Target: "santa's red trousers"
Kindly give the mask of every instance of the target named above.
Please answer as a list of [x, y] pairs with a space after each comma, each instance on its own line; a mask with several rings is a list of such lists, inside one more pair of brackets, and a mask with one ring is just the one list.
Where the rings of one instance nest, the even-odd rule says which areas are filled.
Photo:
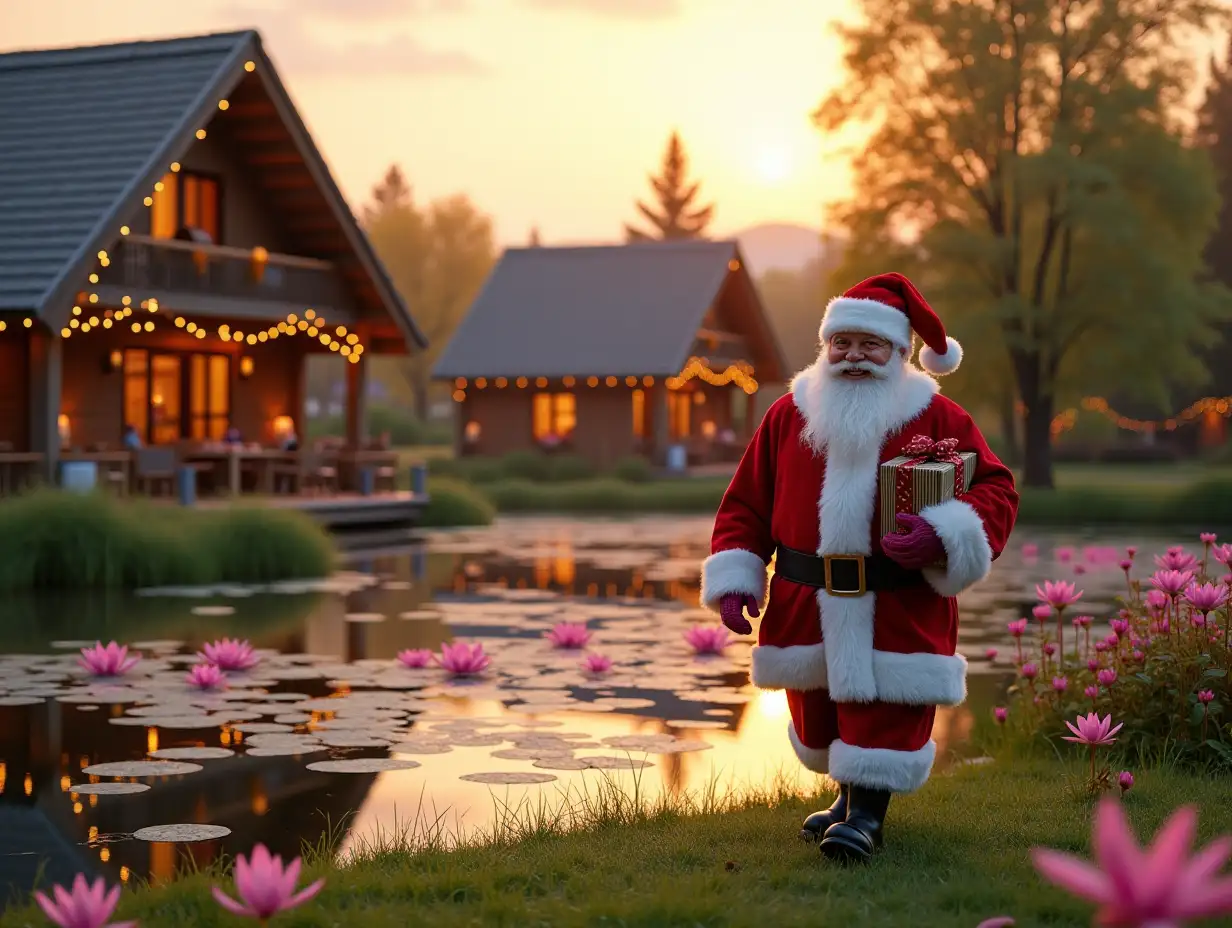
[[811, 751], [828, 751], [835, 740], [854, 747], [909, 752], [919, 752], [929, 743], [936, 713], [936, 706], [899, 705], [880, 702], [866, 703], [835, 703], [826, 689], [786, 691], [794, 732], [801, 745]]

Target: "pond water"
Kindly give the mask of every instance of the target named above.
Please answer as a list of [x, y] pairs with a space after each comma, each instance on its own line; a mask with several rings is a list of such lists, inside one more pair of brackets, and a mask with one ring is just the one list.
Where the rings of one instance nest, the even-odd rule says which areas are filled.
[[[699, 561], [708, 553], [709, 518], [654, 517], [629, 520], [517, 519], [480, 530], [434, 533], [414, 547], [355, 558], [329, 581], [251, 588], [146, 591], [138, 597], [10, 599], [0, 613], [0, 879], [10, 897], [27, 889], [41, 867], [43, 880], [63, 880], [80, 870], [118, 879], [169, 879], [188, 856], [198, 863], [247, 851], [259, 840], [283, 855], [296, 855], [307, 841], [344, 854], [380, 836], [410, 830], [452, 838], [492, 826], [499, 809], [574, 796], [612, 779], [643, 794], [764, 784], [783, 775], [809, 789], [817, 780], [799, 768], [785, 736], [788, 714], [782, 693], [759, 693], [748, 684], [749, 639], [735, 639], [722, 656], [696, 657], [682, 637], [688, 626], [714, 620], [697, 607]], [[960, 649], [971, 660], [970, 700], [962, 707], [940, 711], [935, 730], [941, 768], [962, 755], [975, 718], [1000, 698], [1008, 664], [984, 657], [990, 646], [1012, 655], [1004, 623], [1028, 612], [1037, 581], [1077, 575], [1086, 612], [1104, 618], [1125, 583], [1115, 561], [1127, 543], [1141, 546], [1140, 561], [1182, 539], [1035, 534], [1019, 532], [987, 582], [963, 597]], [[225, 635], [249, 638], [263, 659], [220, 694], [193, 692], [183, 679], [203, 643]], [[452, 680], [439, 668], [407, 669], [395, 659], [402, 649], [433, 649], [456, 640], [482, 642], [493, 664], [476, 682]], [[143, 659], [120, 681], [93, 682], [75, 667], [79, 646], [113, 639], [140, 651]], [[592, 635], [586, 649], [611, 658], [613, 670], [595, 678], [580, 667], [583, 651], [553, 649], [544, 634], [559, 621], [585, 623]]]

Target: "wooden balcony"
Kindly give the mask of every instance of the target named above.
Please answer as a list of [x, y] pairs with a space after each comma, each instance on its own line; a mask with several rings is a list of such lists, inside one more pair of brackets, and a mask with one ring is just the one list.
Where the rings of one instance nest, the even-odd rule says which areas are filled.
[[162, 301], [172, 301], [179, 309], [242, 315], [279, 315], [311, 306], [330, 313], [330, 317], [344, 322], [353, 305], [333, 264], [315, 259], [272, 253], [254, 257], [254, 250], [132, 235], [119, 240], [110, 253], [110, 266], [97, 268], [99, 279], [95, 287], [103, 299], [120, 292], [142, 300], [154, 295]]

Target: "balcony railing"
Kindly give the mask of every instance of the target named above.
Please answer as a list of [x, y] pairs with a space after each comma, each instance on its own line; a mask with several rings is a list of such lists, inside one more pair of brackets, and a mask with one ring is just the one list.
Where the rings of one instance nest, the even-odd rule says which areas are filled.
[[150, 291], [187, 293], [252, 301], [270, 301], [307, 306], [343, 308], [348, 301], [334, 266], [328, 262], [308, 258], [178, 240], [168, 240], [130, 235], [119, 240], [111, 253], [109, 266], [98, 269], [100, 286], [115, 286], [134, 291], [134, 296]]

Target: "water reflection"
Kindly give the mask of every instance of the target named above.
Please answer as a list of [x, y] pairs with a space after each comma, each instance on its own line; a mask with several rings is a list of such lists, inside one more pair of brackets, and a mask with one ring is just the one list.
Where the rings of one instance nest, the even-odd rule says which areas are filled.
[[[342, 853], [383, 832], [439, 821], [460, 830], [490, 825], [496, 804], [584, 789], [607, 776], [649, 793], [757, 783], [799, 770], [784, 734], [788, 716], [782, 694], [756, 692], [747, 685], [748, 640], [740, 641], [723, 658], [698, 660], [686, 652], [680, 635], [690, 622], [711, 621], [697, 610], [697, 564], [708, 552], [708, 519], [650, 518], [631, 521], [515, 520], [490, 529], [434, 535], [426, 546], [365, 557], [325, 584], [283, 584], [274, 589], [166, 590], [138, 597], [40, 598], [11, 602], [0, 631], [0, 883], [27, 889], [41, 865], [46, 879], [60, 881], [83, 869], [117, 878], [168, 879], [186, 854], [199, 864], [247, 850], [259, 840], [286, 856], [323, 840]], [[990, 645], [1009, 653], [1003, 624], [1030, 609], [1036, 581], [1081, 573], [1087, 611], [1106, 616], [1124, 579], [1095, 548], [1058, 562], [1057, 551], [1084, 539], [1022, 535], [983, 586], [964, 598], [960, 647], [973, 661], [968, 705], [939, 712], [934, 733], [943, 765], [963, 750], [975, 717], [997, 699], [1004, 670], [982, 657]], [[224, 699], [194, 700], [181, 679], [202, 641], [225, 635], [248, 637], [267, 658]], [[453, 639], [482, 640], [494, 657], [493, 674], [477, 684], [451, 683], [438, 671], [407, 671], [393, 661], [402, 648], [438, 648]], [[91, 690], [73, 670], [73, 646], [100, 638], [134, 644], [146, 657], [126, 686]], [[227, 748], [231, 756], [188, 761], [201, 769], [169, 776], [91, 776], [82, 771], [98, 763], [144, 760], [152, 752], [198, 747]], [[595, 635], [591, 645], [617, 662], [614, 674], [596, 681], [578, 669], [579, 653], [552, 652], [542, 637], [553, 622], [585, 622]], [[222, 838], [176, 844], [133, 840], [139, 828], [176, 823], [222, 825], [231, 832]], [[419, 766], [374, 773], [330, 773], [307, 769], [316, 760], [390, 758]], [[502, 785], [463, 779], [478, 774], [553, 776], [544, 785]], [[71, 787], [89, 782], [144, 784], [151, 788], [127, 794], [86, 794]], [[1166, 542], [1139, 538], [1101, 540], [1101, 545], [1139, 544], [1146, 559]], [[1039, 557], [1021, 557], [1022, 545], [1041, 544]]]

